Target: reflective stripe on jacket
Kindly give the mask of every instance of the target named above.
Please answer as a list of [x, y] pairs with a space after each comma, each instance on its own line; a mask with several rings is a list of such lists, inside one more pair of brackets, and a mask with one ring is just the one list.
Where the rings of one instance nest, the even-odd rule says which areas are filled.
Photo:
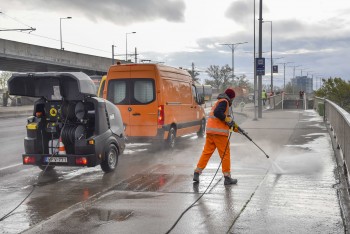
[[226, 123], [226, 122], [221, 120], [218, 118], [214, 116], [214, 111], [220, 102], [224, 101], [227, 102], [225, 113], [226, 117], [228, 115], [229, 107], [229, 102], [225, 99], [219, 99], [212, 108], [208, 118], [206, 129], [206, 133], [210, 134], [214, 134], [228, 136], [229, 134], [229, 127]]

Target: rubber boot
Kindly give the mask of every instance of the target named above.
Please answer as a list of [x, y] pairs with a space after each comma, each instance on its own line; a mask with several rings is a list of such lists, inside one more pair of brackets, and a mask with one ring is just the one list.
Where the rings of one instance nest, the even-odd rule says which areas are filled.
[[224, 176], [225, 180], [224, 178], [224, 185], [228, 185], [237, 184], [238, 180], [236, 179], [234, 179], [228, 176]]
[[199, 182], [199, 175], [201, 175], [197, 172], [194, 172], [193, 181], [197, 183]]

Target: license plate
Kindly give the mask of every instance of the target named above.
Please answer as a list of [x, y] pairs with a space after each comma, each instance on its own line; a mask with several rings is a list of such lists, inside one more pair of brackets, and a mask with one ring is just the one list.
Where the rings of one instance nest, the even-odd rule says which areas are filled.
[[45, 157], [45, 160], [43, 160], [47, 163], [49, 162], [56, 163], [67, 163], [67, 157]]

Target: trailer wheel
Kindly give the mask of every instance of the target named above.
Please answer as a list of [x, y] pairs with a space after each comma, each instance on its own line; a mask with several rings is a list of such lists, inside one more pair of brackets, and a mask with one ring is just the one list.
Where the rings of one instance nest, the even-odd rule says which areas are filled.
[[42, 165], [37, 166], [43, 171], [44, 171], [46, 167], [46, 171], [52, 171], [55, 167], [56, 166], [48, 165], [50, 166]]
[[206, 122], [207, 121], [203, 118], [201, 122], [201, 126], [199, 132], [198, 130], [197, 135], [199, 138], [203, 138], [205, 134]]
[[166, 141], [166, 145], [168, 149], [173, 149], [175, 147], [176, 137], [176, 130], [174, 126], [171, 126], [170, 131], [169, 129], [168, 137]]
[[112, 144], [111, 143], [105, 152], [104, 158], [100, 165], [102, 170], [106, 173], [113, 171], [116, 167], [118, 163], [118, 160], [119, 152], [116, 146]]

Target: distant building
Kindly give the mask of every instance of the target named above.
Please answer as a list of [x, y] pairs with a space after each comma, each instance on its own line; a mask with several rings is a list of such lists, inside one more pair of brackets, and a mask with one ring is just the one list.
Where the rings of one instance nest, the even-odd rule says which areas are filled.
[[296, 78], [292, 78], [291, 81], [293, 88], [293, 92], [296, 93], [300, 91], [304, 91], [306, 93], [313, 93], [313, 78], [309, 78], [306, 76], [297, 76]]

